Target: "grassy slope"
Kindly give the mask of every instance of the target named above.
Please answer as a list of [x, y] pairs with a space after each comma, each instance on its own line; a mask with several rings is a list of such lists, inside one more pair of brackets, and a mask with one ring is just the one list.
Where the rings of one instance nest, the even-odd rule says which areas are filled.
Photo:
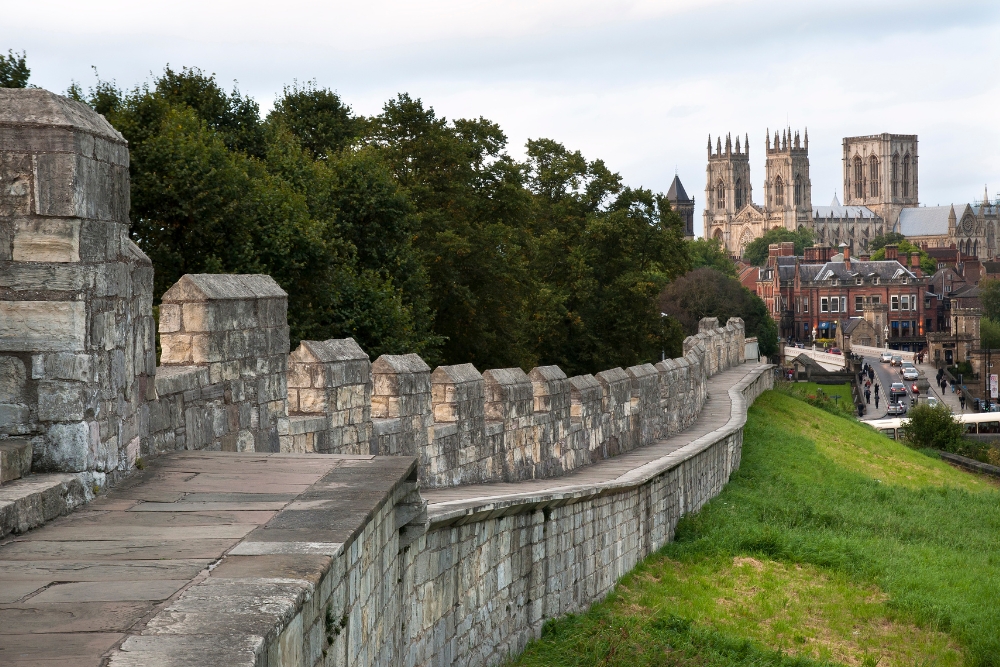
[[871, 429], [770, 391], [754, 405], [746, 428], [743, 465], [721, 495], [697, 514], [682, 520], [675, 542], [647, 560], [622, 581], [615, 593], [587, 613], [550, 623], [542, 640], [532, 643], [516, 665], [805, 665], [827, 660], [860, 665], [1000, 665], [1000, 496], [991, 483], [954, 469], [874, 433]]

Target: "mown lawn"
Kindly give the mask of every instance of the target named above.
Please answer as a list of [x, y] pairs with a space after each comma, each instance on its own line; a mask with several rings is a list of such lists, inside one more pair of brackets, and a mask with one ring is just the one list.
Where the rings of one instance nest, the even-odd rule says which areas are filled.
[[586, 613], [553, 621], [513, 664], [526, 666], [643, 665], [777, 666], [835, 664], [888, 667], [923, 665], [1000, 665], [1000, 494], [992, 481], [967, 474], [888, 439], [858, 423], [821, 410], [772, 390], [756, 400], [746, 428], [742, 465], [722, 494], [698, 513], [682, 520], [675, 540], [622, 580], [614, 593]]

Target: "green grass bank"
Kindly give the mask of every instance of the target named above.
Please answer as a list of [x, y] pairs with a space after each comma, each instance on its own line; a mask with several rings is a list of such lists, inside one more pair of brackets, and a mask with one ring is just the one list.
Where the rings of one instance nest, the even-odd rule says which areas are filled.
[[1000, 494], [992, 481], [965, 473], [878, 434], [862, 424], [824, 411], [786, 394], [771, 390], [756, 400], [746, 426], [742, 465], [720, 496], [679, 525], [675, 541], [641, 563], [607, 599], [584, 613], [553, 621], [513, 664], [525, 666], [643, 665], [774, 666], [837, 664], [885, 667], [927, 665], [1000, 666]]

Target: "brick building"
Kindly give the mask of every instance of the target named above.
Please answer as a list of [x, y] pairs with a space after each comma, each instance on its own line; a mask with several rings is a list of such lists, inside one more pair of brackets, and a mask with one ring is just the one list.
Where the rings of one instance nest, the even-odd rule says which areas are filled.
[[901, 262], [895, 246], [886, 246], [886, 260], [874, 261], [852, 258], [849, 246], [842, 244], [839, 252], [828, 246], [807, 247], [804, 257], [795, 257], [792, 244], [772, 244], [767, 265], [759, 270], [757, 293], [767, 304], [783, 338], [806, 342], [819, 338], [835, 339], [839, 330], [853, 318], [866, 318], [876, 333], [874, 344], [882, 346], [888, 333], [889, 348], [911, 351], [923, 349], [926, 344], [924, 320], [926, 280], [919, 268], [919, 257], [912, 256], [910, 269]]

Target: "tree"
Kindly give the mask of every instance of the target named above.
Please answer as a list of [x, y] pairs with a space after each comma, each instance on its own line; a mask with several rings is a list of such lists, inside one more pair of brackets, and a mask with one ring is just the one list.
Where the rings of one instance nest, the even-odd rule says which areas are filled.
[[813, 231], [803, 227], [794, 231], [783, 228], [775, 228], [767, 231], [762, 236], [748, 244], [743, 254], [743, 260], [757, 266], [763, 266], [766, 262], [769, 255], [769, 246], [776, 243], [793, 242], [795, 255], [800, 256], [804, 253], [804, 249], [813, 245], [814, 241]]
[[740, 317], [744, 320], [747, 336], [757, 336], [761, 353], [767, 357], [777, 352], [777, 326], [763, 301], [733, 278], [713, 268], [704, 267], [692, 271], [674, 281], [661, 292], [659, 299], [660, 309], [679, 321], [685, 332], [690, 335], [697, 333], [699, 321], [705, 317], [717, 317], [722, 325], [731, 317]]
[[737, 272], [735, 265], [723, 249], [718, 239], [704, 239], [698, 238], [688, 242], [688, 251], [691, 258], [691, 269], [706, 267], [714, 268], [727, 275], [735, 277]]
[[937, 264], [935, 260], [928, 255], [926, 251], [903, 238], [897, 240], [895, 236], [902, 236], [896, 233], [892, 233], [883, 237], [875, 237], [878, 238], [889, 238], [890, 243], [883, 244], [881, 248], [872, 253], [871, 258], [874, 261], [880, 261], [885, 260], [886, 253], [885, 249], [885, 245], [893, 244], [897, 245], [898, 254], [901, 259], [900, 261], [910, 268], [910, 256], [915, 254], [920, 258], [919, 262], [921, 271], [928, 275], [933, 275], [937, 269]]
[[925, 404], [921, 404], [911, 409], [908, 415], [909, 419], [906, 428], [906, 437], [915, 447], [952, 451], [961, 444], [964, 432], [964, 427], [952, 414], [948, 407], [942, 403], [932, 406]]
[[350, 107], [343, 102], [337, 93], [327, 89], [317, 87], [314, 80], [300, 88], [297, 82], [290, 87], [285, 87], [282, 96], [277, 100], [273, 109], [268, 115], [267, 123], [284, 125], [296, 136], [303, 147], [315, 157], [326, 158], [337, 153], [359, 137], [364, 124], [363, 120], [354, 116]]
[[983, 317], [980, 324], [981, 342], [982, 347], [988, 349], [996, 349], [1000, 348], [1000, 321], [987, 317]]
[[897, 232], [888, 232], [886, 234], [875, 236], [869, 241], [867, 249], [871, 253], [873, 253], [884, 248], [886, 245], [899, 244], [906, 241], [906, 237], [901, 233]]
[[983, 306], [985, 317], [996, 322], [1000, 322], [1000, 281], [993, 279], [983, 279], [979, 285], [980, 299]]
[[0, 54], [0, 88], [24, 88], [28, 86], [28, 82], [31, 69], [27, 66], [25, 53], [17, 54], [13, 50], [9, 50], [7, 56]]

